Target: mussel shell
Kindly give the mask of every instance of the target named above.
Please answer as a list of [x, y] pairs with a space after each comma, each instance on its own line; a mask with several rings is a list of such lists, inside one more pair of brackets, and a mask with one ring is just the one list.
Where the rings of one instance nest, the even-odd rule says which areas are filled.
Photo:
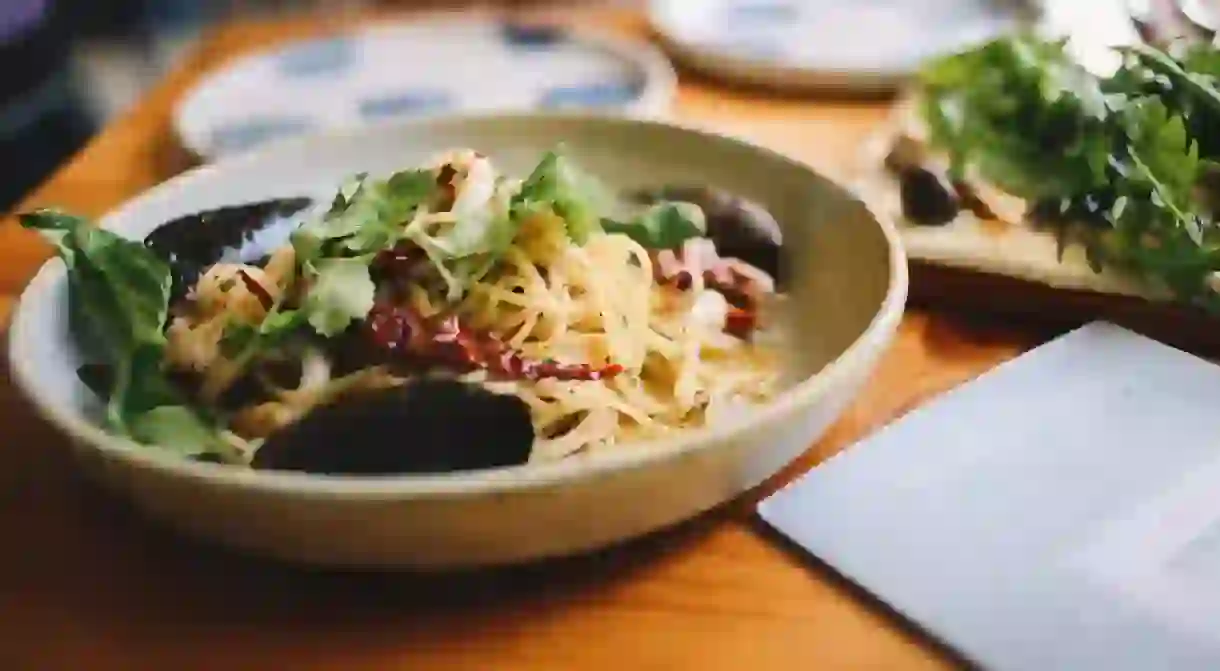
[[536, 436], [528, 405], [516, 396], [493, 392], [480, 385], [442, 378], [420, 378], [398, 387], [354, 393], [315, 409], [295, 423], [276, 432], [256, 451], [252, 466], [258, 469], [297, 471], [320, 474], [358, 474], [363, 475], [454, 472], [508, 466], [527, 462]]
[[217, 262], [258, 263], [275, 249], [288, 241], [288, 236], [303, 222], [303, 213], [315, 203], [312, 199], [305, 197], [273, 199], [224, 207], [190, 214], [166, 222], [145, 237], [144, 244], [170, 263], [173, 275], [172, 301], [177, 301], [193, 286], [202, 272]]
[[762, 270], [781, 284], [783, 235], [780, 226], [772, 214], [760, 204], [723, 190], [705, 186], [685, 185], [667, 185], [654, 190], [644, 190], [633, 193], [633, 199], [641, 203], [651, 203], [663, 200], [688, 202], [699, 206], [704, 212], [707, 222], [707, 235], [714, 243], [720, 256], [737, 258]]

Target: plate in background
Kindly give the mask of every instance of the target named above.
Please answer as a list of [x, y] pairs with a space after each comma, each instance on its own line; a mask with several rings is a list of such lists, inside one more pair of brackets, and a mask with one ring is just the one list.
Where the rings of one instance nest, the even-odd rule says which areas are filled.
[[885, 92], [900, 86], [928, 58], [967, 47], [1010, 30], [1033, 17], [1027, 3], [1019, 0], [856, 0], [850, 3], [833, 0], [650, 0], [650, 21], [657, 35], [676, 58], [695, 69], [734, 80], [781, 89]]
[[633, 116], [664, 115], [674, 95], [677, 80], [665, 56], [648, 44], [592, 32], [506, 23], [489, 19], [444, 19], [378, 24], [336, 36], [294, 42], [240, 59], [205, 79], [178, 105], [173, 123], [184, 147], [206, 160], [249, 149], [267, 141], [326, 128], [350, 127], [387, 118], [503, 111], [572, 109], [615, 110]]

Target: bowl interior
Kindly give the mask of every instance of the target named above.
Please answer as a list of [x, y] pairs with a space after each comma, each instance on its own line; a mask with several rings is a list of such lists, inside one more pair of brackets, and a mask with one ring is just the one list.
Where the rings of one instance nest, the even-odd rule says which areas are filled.
[[[172, 217], [203, 209], [270, 197], [315, 194], [330, 198], [340, 179], [359, 171], [382, 173], [415, 165], [448, 148], [469, 147], [487, 154], [507, 173], [525, 175], [543, 152], [562, 143], [568, 156], [613, 187], [628, 188], [681, 182], [707, 184], [734, 191], [769, 208], [783, 226], [790, 283], [788, 317], [791, 331], [788, 370], [793, 384], [808, 379], [849, 350], [874, 322], [905, 291], [905, 266], [890, 229], [880, 224], [865, 207], [833, 183], [801, 165], [766, 150], [726, 138], [656, 122], [570, 115], [519, 115], [392, 123], [363, 129], [290, 140], [258, 152], [197, 169], [162, 184], [105, 217], [102, 225], [131, 237], [141, 237]], [[96, 402], [74, 373], [80, 363], [67, 326], [67, 288], [62, 264], [54, 260], [42, 269], [23, 296], [10, 333], [10, 354], [18, 383], [49, 418], [89, 442], [106, 442], [106, 449], [127, 449], [118, 441], [99, 441]]]

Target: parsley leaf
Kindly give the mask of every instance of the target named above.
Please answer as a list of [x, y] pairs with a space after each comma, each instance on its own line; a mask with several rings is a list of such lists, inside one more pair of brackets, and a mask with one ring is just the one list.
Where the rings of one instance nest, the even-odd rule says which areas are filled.
[[[407, 170], [395, 173], [384, 179], [374, 179], [365, 174], [356, 175], [341, 187], [328, 213], [294, 231], [292, 242], [309, 288], [308, 295], [298, 315], [289, 312], [273, 315], [266, 327], [272, 335], [281, 331], [279, 319], [294, 327], [301, 319], [325, 337], [334, 336], [346, 329], [353, 320], [364, 318], [372, 307], [375, 290], [368, 267], [376, 253], [392, 246], [407, 234], [406, 227], [419, 208], [427, 204], [438, 192], [435, 174], [430, 170]], [[239, 340], [251, 336], [238, 329], [232, 337]]]
[[584, 244], [591, 235], [600, 230], [599, 208], [605, 204], [605, 195], [600, 184], [581, 171], [561, 154], [562, 148], [547, 152], [523, 183], [519, 191], [510, 202], [510, 218], [517, 223], [530, 216], [542, 212], [550, 212], [563, 221], [570, 239], [577, 244]]
[[354, 320], [363, 319], [373, 307], [375, 295], [375, 286], [370, 276], [368, 258], [355, 257], [351, 258], [328, 258], [306, 266], [306, 275], [311, 285], [301, 310], [309, 324], [321, 335], [331, 337], [344, 331]]
[[366, 174], [357, 175], [340, 189], [329, 212], [295, 231], [291, 239], [299, 259], [308, 260], [326, 256], [359, 255], [377, 251], [393, 245], [403, 234], [403, 229], [419, 207], [427, 203], [438, 191], [434, 173], [429, 170], [408, 170], [395, 173], [383, 180], [371, 178]]
[[[527, 220], [541, 215], [564, 226], [565, 234], [575, 243], [582, 244], [601, 229], [600, 208], [609, 201], [604, 187], [580, 170], [557, 149], [545, 153], [514, 194], [508, 195], [501, 182], [495, 184], [491, 196], [483, 206], [456, 212], [456, 224], [446, 232], [436, 235], [411, 227], [404, 234], [422, 249], [447, 286], [449, 300], [458, 301], [467, 288], [493, 270], [498, 260], [508, 249]], [[467, 175], [481, 185], [467, 188], [485, 188], [487, 176]]]

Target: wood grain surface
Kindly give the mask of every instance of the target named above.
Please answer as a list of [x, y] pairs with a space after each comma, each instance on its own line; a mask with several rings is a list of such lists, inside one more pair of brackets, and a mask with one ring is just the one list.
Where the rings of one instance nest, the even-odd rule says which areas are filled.
[[[952, 657], [809, 560], [789, 551], [762, 532], [752, 514], [752, 504], [764, 494], [919, 403], [1052, 335], [1010, 324], [912, 310], [873, 382], [824, 440], [762, 490], [671, 531], [592, 556], [504, 572], [425, 578], [311, 573], [256, 561], [188, 543], [152, 525], [74, 476], [63, 439], [35, 417], [7, 380], [0, 387], [0, 534], [9, 549], [0, 553], [0, 669], [87, 671], [490, 669], [942, 669], [956, 666]], [[326, 29], [319, 21], [239, 24], [221, 28], [143, 101], [105, 131], [22, 205], [52, 205], [95, 216], [190, 165], [169, 131], [172, 105], [200, 75], [234, 56], [282, 39]], [[726, 125], [821, 166], [834, 167], [883, 115], [883, 102], [804, 100], [730, 88], [684, 74], [676, 114], [683, 119]], [[0, 317], [5, 320], [20, 289], [49, 255], [48, 247], [7, 218], [0, 226]], [[582, 10], [564, 16], [645, 36], [641, 19], [624, 11]]]

